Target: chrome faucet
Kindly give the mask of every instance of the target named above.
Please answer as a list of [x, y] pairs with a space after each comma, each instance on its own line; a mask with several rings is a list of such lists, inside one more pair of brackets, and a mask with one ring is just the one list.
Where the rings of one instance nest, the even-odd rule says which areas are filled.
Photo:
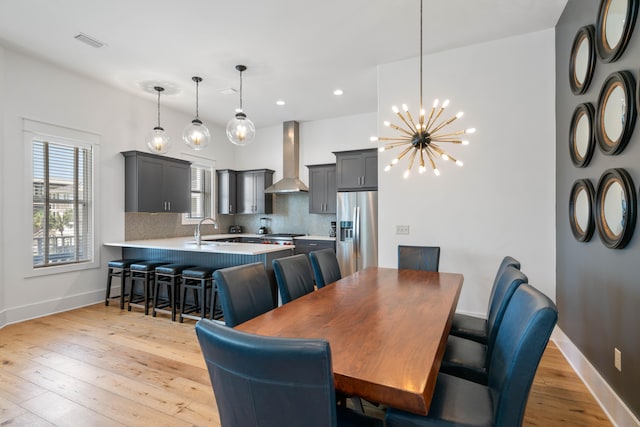
[[204, 222], [208, 220], [213, 224], [215, 229], [219, 228], [218, 222], [214, 219], [209, 217], [206, 217], [199, 221], [199, 222], [196, 227], [194, 234], [195, 239], [197, 245], [201, 245], [201, 238], [200, 227]]

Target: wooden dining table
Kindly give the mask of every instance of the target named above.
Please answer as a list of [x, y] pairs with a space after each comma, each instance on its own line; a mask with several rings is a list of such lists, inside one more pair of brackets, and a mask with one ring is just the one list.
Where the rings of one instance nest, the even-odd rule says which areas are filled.
[[375, 267], [370, 267], [301, 297], [239, 325], [235, 329], [259, 335], [301, 338], [320, 338], [328, 340], [330, 345], [336, 390], [372, 401], [425, 416], [429, 408], [452, 320], [463, 283], [463, 275], [454, 273], [443, 273]]

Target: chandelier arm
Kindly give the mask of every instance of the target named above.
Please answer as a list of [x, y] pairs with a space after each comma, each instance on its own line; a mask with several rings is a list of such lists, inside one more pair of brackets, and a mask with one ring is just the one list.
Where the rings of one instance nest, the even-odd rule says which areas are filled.
[[412, 169], [414, 161], [418, 151], [420, 151], [417, 149], [415, 147], [409, 159], [409, 164], [407, 169], [408, 171]]
[[410, 142], [397, 142], [393, 143], [387, 144], [383, 147], [385, 151], [391, 149], [399, 147], [405, 145], [410, 144]]
[[465, 130], [462, 130], [458, 131], [444, 134], [440, 134], [432, 135], [431, 139], [434, 140], [438, 139], [447, 138], [453, 136], [465, 134], [466, 132]]
[[401, 137], [403, 138], [397, 137], [398, 138], [384, 137], [378, 137], [378, 141], [404, 141], [408, 142], [412, 139], [408, 137]]
[[417, 132], [411, 121], [412, 120], [411, 117], [410, 113], [408, 111], [406, 112], [408, 116], [410, 121], [407, 121], [403, 115], [398, 111], [397, 115], [400, 117], [400, 118], [409, 128], [411, 130], [414, 132]]
[[400, 155], [396, 157], [397, 160], [401, 160], [409, 151], [413, 149], [413, 146], [410, 146], [406, 148]]
[[446, 138], [444, 139], [438, 138], [436, 139], [432, 138], [432, 141], [437, 142], [443, 142], [457, 144], [462, 144], [462, 140], [458, 139], [450, 139]]
[[432, 107], [432, 108], [429, 115], [428, 119], [425, 125], [425, 129], [428, 129], [432, 121], [435, 110], [435, 107]]
[[404, 133], [410, 136], [411, 137], [413, 137], [413, 134], [405, 129], [401, 128], [398, 126], [394, 124], [391, 123], [387, 126], [389, 127], [396, 130]]
[[430, 163], [433, 170], [434, 170], [435, 173], [437, 170], [436, 164], [433, 158], [433, 155], [430, 149], [425, 149], [426, 152]]
[[[443, 107], [441, 107], [430, 123], [427, 127], [427, 129], [428, 129], [433, 126], [434, 126], [435, 122], [437, 121], [444, 111], [446, 109]], [[431, 134], [434, 131], [430, 131]]]
[[459, 117], [457, 116], [458, 115], [454, 116], [450, 119], [442, 122], [436, 126], [432, 131], [431, 129], [431, 133], [434, 133], [447, 126], [453, 122]]
[[415, 123], [413, 118], [410, 112], [408, 110], [406, 113], [408, 118], [410, 122], [411, 123], [410, 128], [414, 133], [416, 133], [420, 131], [415, 125], [414, 123]]

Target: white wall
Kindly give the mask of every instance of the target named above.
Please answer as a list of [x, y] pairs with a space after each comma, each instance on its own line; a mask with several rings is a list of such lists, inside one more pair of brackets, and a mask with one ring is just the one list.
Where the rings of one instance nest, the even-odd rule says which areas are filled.
[[[469, 136], [471, 143], [468, 147], [455, 146], [449, 150], [466, 164], [462, 168], [440, 161], [441, 177], [436, 177], [430, 172], [420, 176], [416, 172], [407, 180], [401, 178], [408, 161], [403, 160], [388, 173], [381, 171], [397, 154], [397, 150], [379, 154], [380, 266], [395, 266], [397, 261], [396, 249], [398, 244], [441, 245], [440, 271], [463, 272], [465, 279], [458, 310], [485, 315], [489, 292], [497, 267], [503, 256], [510, 255], [519, 259], [530, 283], [555, 299], [555, 147], [554, 80], [555, 72], [554, 29], [425, 56], [423, 60], [424, 105], [430, 107], [435, 98], [452, 100], [447, 115], [452, 116], [461, 109], [466, 113], [458, 125], [451, 125], [453, 130], [477, 127], [477, 133]], [[413, 115], [418, 110], [419, 60], [415, 59], [379, 66], [379, 123], [386, 119], [396, 123], [390, 106], [407, 103]], [[395, 225], [410, 225], [410, 236], [395, 235]], [[393, 132], [379, 125], [380, 135], [393, 136]]]
[[[3, 230], [0, 266], [3, 273], [0, 283], [0, 295], [4, 295], [0, 308], [0, 315], [4, 305], [4, 318], [0, 317], [0, 325], [96, 302], [102, 299], [106, 281], [106, 261], [120, 256], [117, 249], [100, 247], [101, 268], [69, 273], [27, 278], [29, 260], [27, 256], [31, 229], [31, 214], [15, 207], [22, 204], [29, 185], [23, 174], [24, 145], [22, 137], [22, 117], [97, 134], [101, 137], [99, 191], [96, 197], [100, 207], [97, 235], [99, 242], [124, 240], [124, 162], [120, 152], [127, 150], [148, 151], [143, 139], [156, 123], [156, 97], [150, 94], [137, 97], [0, 46], [0, 73], [4, 73], [4, 79], [0, 80], [0, 106], [5, 105], [0, 136], [2, 166], [0, 195], [3, 201], [0, 211], [0, 218]], [[168, 156], [181, 157], [183, 152], [191, 152], [180, 140], [183, 127], [192, 120], [190, 116], [162, 107], [162, 124], [174, 142]], [[214, 128], [212, 132], [213, 144], [198, 154], [225, 164], [233, 163], [233, 149], [227, 142], [223, 129]], [[184, 85], [192, 85], [191, 80], [185, 80]]]
[[[300, 154], [299, 170], [301, 180], [308, 185], [308, 170], [305, 165], [332, 163], [336, 161], [333, 151], [341, 151], [377, 147], [369, 141], [370, 136], [376, 134], [377, 120], [375, 112], [344, 117], [313, 121], [300, 122], [299, 134], [300, 142]], [[250, 145], [236, 148], [235, 161], [236, 169], [241, 170], [259, 168], [267, 168], [275, 170], [274, 177], [274, 182], [282, 178], [283, 166], [283, 129], [282, 125], [256, 129], [256, 138]]]
[[[5, 95], [4, 91], [5, 83], [5, 59], [4, 61], [5, 53], [4, 49], [0, 45], [0, 163], [4, 170], [4, 162], [6, 158], [4, 154], [4, 124], [2, 118], [4, 114]], [[0, 273], [0, 326], [6, 324], [6, 319], [5, 304], [6, 298], [4, 290], [4, 275]], [[5, 224], [4, 219], [4, 208], [0, 208], [0, 242], [5, 242], [4, 233]], [[0, 198], [3, 202], [1, 206], [5, 206], [4, 187], [4, 177], [2, 173], [0, 173]], [[0, 272], [5, 271], [4, 256], [4, 245], [0, 245]]]

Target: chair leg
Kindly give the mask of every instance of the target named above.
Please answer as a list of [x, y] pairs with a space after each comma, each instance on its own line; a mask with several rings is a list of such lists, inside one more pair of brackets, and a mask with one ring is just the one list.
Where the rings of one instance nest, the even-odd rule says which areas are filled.
[[160, 281], [158, 280], [154, 280], [153, 302], [152, 315], [152, 317], [156, 317], [156, 309], [158, 305], [159, 291], [159, 285]]
[[105, 300], [105, 306], [108, 306], [110, 297], [112, 280], [113, 270], [113, 268], [109, 268], [108, 271], [108, 275], [106, 291]]

